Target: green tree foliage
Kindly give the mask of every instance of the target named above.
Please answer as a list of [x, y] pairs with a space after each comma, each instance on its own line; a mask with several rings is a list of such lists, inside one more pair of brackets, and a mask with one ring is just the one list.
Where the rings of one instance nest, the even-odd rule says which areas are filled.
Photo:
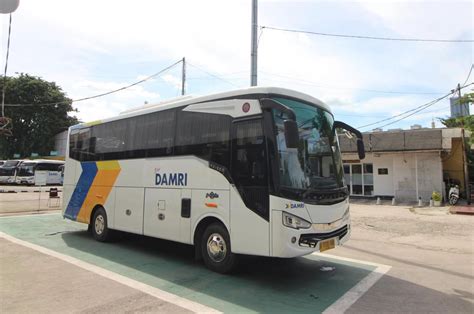
[[[471, 141], [474, 145], [474, 115], [469, 115], [471, 116], [466, 116], [455, 118], [439, 118], [440, 122], [447, 127], [462, 127], [472, 132], [471, 135]], [[460, 103], [463, 104], [467, 104], [465, 103], [472, 105], [474, 102], [474, 93], [471, 92], [464, 95], [460, 98]]]
[[472, 105], [474, 102], [474, 92], [470, 92], [472, 93], [467, 93], [460, 98], [460, 103], [463, 104], [468, 103]]
[[[22, 157], [28, 157], [34, 152], [40, 155], [49, 155], [50, 151], [54, 149], [54, 135], [65, 130], [70, 126], [78, 123], [77, 118], [67, 114], [75, 111], [71, 105], [72, 100], [66, 97], [65, 93], [53, 82], [49, 82], [37, 77], [26, 74], [20, 74], [18, 77], [6, 77], [5, 104], [20, 104], [25, 106], [5, 107], [5, 116], [12, 119], [12, 136], [8, 137], [4, 135], [0, 135], [0, 158], [5, 159], [13, 157], [13, 154], [18, 153]], [[57, 105], [40, 106], [39, 104], [52, 103], [62, 103]], [[3, 87], [4, 79], [0, 76], [0, 91]]]

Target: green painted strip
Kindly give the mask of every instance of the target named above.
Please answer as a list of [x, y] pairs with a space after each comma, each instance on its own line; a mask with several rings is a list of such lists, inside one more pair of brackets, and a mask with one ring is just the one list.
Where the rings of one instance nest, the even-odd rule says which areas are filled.
[[[64, 220], [59, 215], [40, 215], [33, 217], [16, 217], [0, 218], [0, 231], [15, 237], [74, 257], [166, 291], [227, 313], [248, 312], [288, 313], [293, 312], [321, 312], [376, 268], [373, 266], [348, 262], [341, 262], [335, 259], [312, 256], [294, 259], [275, 259], [255, 257], [244, 258], [237, 273], [230, 275], [219, 275], [208, 270], [200, 263], [194, 261], [192, 247], [167, 241], [130, 235], [115, 243], [101, 243], [94, 241], [86, 231], [86, 225]], [[324, 272], [320, 270], [323, 265], [335, 267], [334, 271]]]

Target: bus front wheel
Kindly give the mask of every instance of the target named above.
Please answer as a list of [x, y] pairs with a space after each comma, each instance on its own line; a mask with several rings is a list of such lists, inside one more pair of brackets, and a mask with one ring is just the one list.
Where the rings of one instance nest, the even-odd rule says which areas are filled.
[[230, 237], [225, 227], [219, 223], [213, 223], [206, 228], [201, 239], [201, 252], [205, 265], [211, 270], [220, 273], [227, 273], [233, 270], [236, 266], [237, 258], [235, 254], [231, 252]]
[[112, 232], [108, 227], [107, 220], [107, 216], [105, 211], [102, 207], [97, 209], [94, 213], [92, 221], [89, 227], [90, 227], [93, 237], [98, 241], [103, 242], [107, 242], [111, 240]]

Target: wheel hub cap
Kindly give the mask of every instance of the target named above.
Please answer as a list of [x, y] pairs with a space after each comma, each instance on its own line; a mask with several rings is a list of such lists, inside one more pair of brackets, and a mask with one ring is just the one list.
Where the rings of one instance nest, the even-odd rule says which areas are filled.
[[226, 256], [227, 249], [226, 248], [226, 244], [224, 239], [220, 234], [214, 233], [209, 236], [207, 243], [207, 251], [210, 258], [215, 262], [220, 262], [224, 260]]
[[95, 222], [95, 233], [99, 235], [103, 233], [105, 226], [105, 221], [103, 216], [97, 216]]

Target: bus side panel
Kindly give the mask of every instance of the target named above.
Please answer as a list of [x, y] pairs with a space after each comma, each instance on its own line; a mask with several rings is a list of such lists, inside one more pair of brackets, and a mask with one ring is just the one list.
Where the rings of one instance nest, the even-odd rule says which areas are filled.
[[64, 215], [67, 207], [70, 201], [76, 185], [77, 183], [76, 169], [78, 166], [80, 170], [80, 163], [72, 159], [66, 158], [64, 177], [62, 201], [62, 214]]
[[230, 194], [231, 206], [230, 215], [230, 229], [232, 251], [235, 253], [248, 254], [264, 256], [270, 256], [270, 223], [246, 207], [235, 187], [231, 185]]
[[[143, 214], [144, 188], [115, 187], [115, 202], [114, 223], [113, 228], [119, 230], [139, 234], [143, 234]], [[112, 210], [113, 206], [111, 206]]]
[[185, 218], [181, 218], [181, 189], [177, 188], [168, 189], [162, 188], [145, 188], [145, 203], [144, 224], [144, 228], [143, 232], [145, 235], [180, 242], [180, 220]]
[[[230, 229], [230, 214], [229, 207], [230, 209], [229, 190], [211, 189], [207, 190], [197, 189], [192, 191], [191, 214], [191, 223], [195, 232], [197, 226], [202, 219], [209, 216], [215, 217], [222, 221], [226, 228]], [[192, 239], [188, 240], [192, 243]], [[233, 239], [231, 238], [231, 244]]]

